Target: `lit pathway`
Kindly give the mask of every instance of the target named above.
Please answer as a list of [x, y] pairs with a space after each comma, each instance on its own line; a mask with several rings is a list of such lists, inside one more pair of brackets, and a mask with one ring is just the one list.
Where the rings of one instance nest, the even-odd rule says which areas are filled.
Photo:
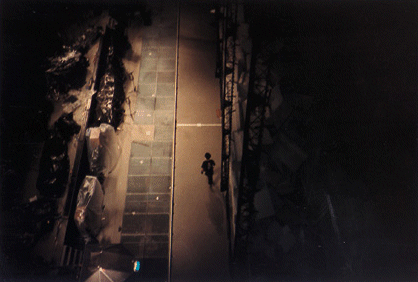
[[[126, 157], [129, 161], [125, 202], [120, 240], [142, 263], [142, 278], [163, 281], [170, 277], [172, 281], [220, 281], [229, 279], [228, 262], [228, 246], [224, 196], [219, 190], [221, 142], [221, 122], [215, 111], [220, 108], [219, 80], [215, 78], [216, 50], [216, 30], [210, 10], [214, 7], [204, 4], [193, 4], [182, 1], [179, 10], [176, 1], [163, 0], [148, 2], [154, 13], [152, 25], [141, 27], [142, 46], [139, 73], [138, 94], [133, 101], [133, 119], [130, 152]], [[212, 189], [208, 186], [206, 177], [200, 174], [200, 166], [207, 151], [211, 152], [216, 163], [214, 180], [215, 184]]]
[[173, 1], [150, 1], [149, 6], [155, 14], [151, 25], [141, 27], [142, 49], [141, 54], [138, 89], [138, 93], [134, 100], [133, 119], [127, 180], [127, 186], [121, 236], [121, 243], [131, 251], [141, 262], [141, 279], [157, 281], [168, 281], [169, 270], [172, 196], [173, 149], [175, 114], [175, 94], [177, 43], [177, 4]]
[[[213, 24], [214, 19], [210, 11], [213, 7], [200, 2], [199, 4], [181, 1], [180, 8], [177, 108], [176, 139], [175, 147], [174, 204], [172, 246], [171, 281], [220, 281], [228, 279], [228, 245], [224, 197], [219, 190], [220, 177], [221, 141], [221, 121], [216, 115], [216, 110], [220, 108], [219, 80], [215, 78], [216, 52], [216, 29]], [[212, 189], [208, 186], [206, 177], [200, 174], [200, 167], [206, 151], [211, 153], [216, 163], [214, 179], [215, 184]]]

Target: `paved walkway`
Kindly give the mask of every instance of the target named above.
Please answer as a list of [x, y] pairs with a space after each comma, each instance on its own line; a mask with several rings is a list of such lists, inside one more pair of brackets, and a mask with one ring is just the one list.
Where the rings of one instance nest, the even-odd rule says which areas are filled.
[[[154, 12], [152, 26], [131, 27], [128, 34], [133, 50], [131, 56], [124, 60], [125, 69], [133, 75], [134, 86], [125, 89], [130, 104], [125, 121], [118, 134], [123, 148], [121, 159], [116, 169], [105, 182], [108, 192], [105, 196], [105, 211], [108, 223], [101, 234], [100, 242], [123, 243], [142, 263], [144, 277], [163, 281], [170, 277], [172, 281], [220, 281], [228, 279], [228, 243], [224, 195], [220, 192], [221, 122], [215, 111], [220, 108], [219, 80], [215, 78], [216, 56], [216, 28], [214, 15], [209, 12], [214, 6], [182, 1], [179, 8], [177, 1], [162, 0], [148, 3]], [[200, 174], [200, 166], [208, 150], [216, 163], [213, 188], [208, 187], [206, 176]]]
[[[182, 1], [180, 7], [178, 74], [177, 113], [175, 156], [174, 208], [173, 223], [171, 277], [172, 281], [220, 281], [228, 279], [228, 247], [226, 217], [224, 196], [220, 191], [221, 135], [221, 122], [215, 111], [220, 108], [220, 99], [219, 80], [215, 78], [216, 54], [216, 29], [213, 24], [215, 20], [210, 12], [213, 7], [205, 4]], [[200, 167], [206, 152], [210, 152], [215, 162], [214, 186], [210, 188], [204, 175], [200, 175]]]
[[127, 165], [125, 172], [126, 189], [121, 227], [120, 242], [132, 252], [142, 263], [143, 278], [157, 279], [162, 281], [166, 280], [169, 274], [169, 264], [172, 204], [173, 170], [173, 146], [174, 140], [176, 61], [177, 53], [177, 5], [171, 1], [156, 1], [149, 4], [154, 13], [152, 25], [142, 27], [131, 35], [130, 41], [134, 44], [140, 40], [140, 61], [139, 73], [133, 73], [133, 78], [138, 77], [137, 91], [130, 95], [130, 115], [131, 119], [127, 118], [124, 128], [129, 136], [125, 140], [123, 145], [125, 153], [121, 161]]

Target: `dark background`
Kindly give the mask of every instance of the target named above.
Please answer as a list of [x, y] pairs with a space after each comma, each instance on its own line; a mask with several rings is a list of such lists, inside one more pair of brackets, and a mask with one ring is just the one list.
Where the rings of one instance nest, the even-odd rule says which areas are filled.
[[284, 45], [280, 54], [283, 67], [281, 83], [291, 85], [293, 92], [314, 97], [315, 103], [309, 114], [309, 138], [311, 143], [322, 143], [333, 148], [333, 157], [347, 172], [352, 179], [361, 179], [367, 186], [371, 196], [378, 205], [381, 233], [396, 241], [416, 247], [417, 241], [417, 143], [418, 27], [417, 16], [418, 6], [416, 1], [276, 1], [263, 1], [255, 3], [250, 1], [252, 8], [248, 15], [253, 26], [253, 32], [262, 38], [278, 38]]

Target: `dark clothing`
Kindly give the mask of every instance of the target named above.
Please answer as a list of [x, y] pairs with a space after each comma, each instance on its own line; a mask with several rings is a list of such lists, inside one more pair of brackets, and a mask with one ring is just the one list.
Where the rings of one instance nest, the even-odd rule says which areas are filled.
[[202, 171], [204, 171], [208, 178], [208, 182], [210, 185], [213, 184], [213, 169], [215, 165], [215, 162], [212, 160], [211, 159], [203, 161], [201, 168], [202, 168]]
[[202, 164], [201, 168], [203, 169], [206, 175], [209, 174], [213, 174], [213, 167], [215, 166], [215, 162], [212, 160], [205, 160]]

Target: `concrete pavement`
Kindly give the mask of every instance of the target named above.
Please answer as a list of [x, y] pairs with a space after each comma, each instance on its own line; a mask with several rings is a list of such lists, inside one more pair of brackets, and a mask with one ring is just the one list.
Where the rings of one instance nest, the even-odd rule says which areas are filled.
[[[220, 106], [219, 80], [215, 78], [216, 56], [216, 28], [214, 15], [209, 12], [215, 7], [208, 4], [188, 2], [163, 1], [149, 3], [153, 13], [153, 21], [151, 26], [130, 27], [128, 34], [132, 49], [130, 57], [124, 59], [125, 68], [133, 77], [133, 84], [124, 87], [130, 102], [125, 108], [127, 115], [118, 133], [122, 148], [122, 156], [114, 174], [107, 179], [105, 185], [109, 187], [105, 199], [105, 210], [106, 224], [99, 238], [100, 243], [123, 243], [143, 264], [144, 277], [165, 281], [165, 277], [175, 281], [216, 281], [229, 280], [227, 226], [224, 195], [220, 191], [221, 137], [221, 120], [216, 114]], [[208, 150], [216, 163], [213, 188], [207, 184], [207, 178], [199, 172], [204, 155]]]
[[[171, 281], [224, 281], [229, 279], [227, 226], [224, 195], [220, 191], [221, 137], [221, 121], [215, 111], [220, 108], [220, 99], [219, 80], [215, 79], [216, 56], [216, 29], [214, 23], [214, 16], [209, 11], [215, 7], [208, 4], [188, 2], [180, 2], [178, 73], [176, 134], [175, 153], [173, 225], [172, 248]], [[200, 174], [200, 167], [206, 152], [210, 152], [215, 163], [214, 186], [210, 187], [205, 176]]]

